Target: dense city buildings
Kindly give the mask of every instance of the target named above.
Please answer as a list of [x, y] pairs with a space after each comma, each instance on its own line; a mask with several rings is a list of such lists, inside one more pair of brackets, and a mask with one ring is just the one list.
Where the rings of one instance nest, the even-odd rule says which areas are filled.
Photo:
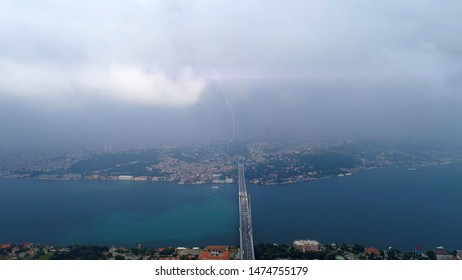
[[47, 153], [36, 154], [32, 153], [0, 154], [0, 177], [13, 178], [33, 178], [47, 180], [112, 180], [135, 181], [168, 181], [180, 184], [231, 184], [237, 181], [236, 161], [240, 157], [246, 158], [246, 175], [249, 183], [262, 185], [285, 184], [304, 182], [337, 176], [349, 176], [359, 172], [382, 167], [405, 166], [412, 170], [425, 166], [444, 164], [462, 160], [462, 152], [457, 150], [431, 149], [426, 147], [410, 149], [396, 145], [359, 141], [342, 141], [344, 142], [326, 143], [277, 144], [253, 142], [236, 144], [236, 149], [228, 152], [221, 144], [182, 146], [164, 146], [150, 149], [94, 152], [86, 150], [75, 152]]

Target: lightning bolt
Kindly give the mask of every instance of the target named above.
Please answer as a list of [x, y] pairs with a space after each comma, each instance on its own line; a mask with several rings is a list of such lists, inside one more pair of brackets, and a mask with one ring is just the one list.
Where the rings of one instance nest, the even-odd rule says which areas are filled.
[[[231, 113], [232, 121], [232, 136], [229, 140], [227, 144], [227, 153], [229, 153], [231, 143], [235, 138], [236, 134], [235, 133], [235, 118], [234, 111], [230, 102], [229, 101], [228, 95], [224, 88], [223, 87], [221, 82], [220, 79], [217, 79], [218, 82], [217, 83], [219, 88], [223, 95], [225, 102], [227, 105]], [[214, 66], [214, 70], [218, 75], [218, 72]]]

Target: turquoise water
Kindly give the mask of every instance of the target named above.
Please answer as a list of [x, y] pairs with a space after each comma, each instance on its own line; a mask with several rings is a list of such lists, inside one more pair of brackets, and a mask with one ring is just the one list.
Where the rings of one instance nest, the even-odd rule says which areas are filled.
[[196, 246], [206, 244], [239, 244], [238, 225], [237, 187], [233, 185], [224, 186], [217, 189], [209, 185], [199, 186], [181, 186], [171, 183], [132, 182], [114, 181], [52, 181], [30, 180], [0, 180], [0, 196], [2, 201], [0, 205], [0, 243], [21, 243], [27, 241], [60, 245], [81, 244], [95, 244], [133, 247], [138, 243], [148, 246], [164, 246], [169, 245]]
[[[2, 179], [0, 183], [0, 243], [22, 243], [27, 241], [60, 245], [81, 244], [97, 244], [133, 247], [137, 242], [147, 246], [201, 246], [215, 244], [239, 244], [237, 185], [227, 185], [212, 189], [212, 185], [182, 186], [172, 183], [99, 181], [64, 181], [10, 180]], [[255, 242], [290, 243], [295, 239], [316, 239], [324, 243], [336, 242], [350, 244], [358, 243], [384, 248], [391, 246], [404, 250], [412, 250], [417, 244], [424, 248], [431, 248], [442, 245], [448, 248], [462, 248], [462, 163], [423, 168], [413, 171], [402, 168], [379, 169], [354, 175], [292, 185], [262, 186], [249, 185], [248, 190], [251, 195]]]

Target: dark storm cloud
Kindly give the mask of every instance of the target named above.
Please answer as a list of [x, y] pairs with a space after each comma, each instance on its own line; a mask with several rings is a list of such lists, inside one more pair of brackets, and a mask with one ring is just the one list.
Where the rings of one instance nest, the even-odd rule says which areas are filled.
[[80, 1], [66, 2], [49, 0], [45, 1], [1, 1], [0, 6], [0, 127], [5, 133], [0, 142], [5, 147], [36, 142], [77, 143], [98, 143], [117, 140], [126, 144], [145, 145], [173, 140], [226, 139], [231, 136], [231, 120], [218, 85], [225, 87], [236, 113], [238, 138], [250, 138], [269, 134], [288, 138], [333, 138], [337, 137], [409, 139], [460, 139], [461, 106], [462, 42], [457, 29], [461, 24], [462, 3], [455, 1], [430, 1], [420, 0], [375, 2], [371, 1], [156, 1]]

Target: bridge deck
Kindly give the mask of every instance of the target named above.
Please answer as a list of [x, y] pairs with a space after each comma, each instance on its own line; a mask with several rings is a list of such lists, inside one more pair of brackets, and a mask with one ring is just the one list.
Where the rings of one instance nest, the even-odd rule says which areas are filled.
[[254, 254], [253, 237], [252, 222], [251, 215], [250, 198], [247, 193], [245, 180], [244, 167], [244, 163], [239, 161], [238, 164], [238, 173], [239, 195], [239, 202], [240, 224], [240, 237], [241, 259], [244, 260], [254, 260], [255, 258]]

